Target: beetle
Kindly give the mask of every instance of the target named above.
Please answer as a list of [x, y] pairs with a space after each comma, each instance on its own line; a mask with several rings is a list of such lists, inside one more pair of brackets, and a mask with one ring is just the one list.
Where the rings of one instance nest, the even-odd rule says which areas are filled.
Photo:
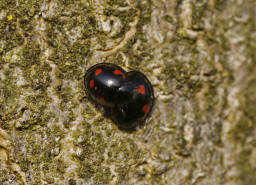
[[127, 80], [119, 89], [126, 92], [130, 94], [132, 94], [132, 98], [125, 104], [112, 108], [111, 113], [112, 119], [122, 128], [131, 128], [137, 125], [137, 124], [145, 122], [146, 119], [150, 113], [152, 109], [154, 101], [154, 94], [152, 86], [150, 82], [144, 74], [138, 71], [131, 71], [127, 73]]
[[117, 105], [120, 101], [121, 99], [117, 97], [121, 95], [118, 94], [118, 88], [125, 82], [126, 76], [126, 72], [120, 67], [114, 64], [108, 63], [100, 63], [93, 66], [87, 70], [84, 81], [85, 85], [85, 88], [90, 99], [96, 103], [106, 107], [113, 107]]
[[86, 73], [84, 79], [85, 88], [89, 98], [91, 100], [95, 103], [103, 106], [106, 111], [110, 113], [110, 117], [120, 128], [134, 128], [137, 124], [145, 122], [152, 109], [154, 102], [154, 93], [153, 88], [150, 82], [146, 76], [142, 73], [134, 70], [127, 72], [120, 67], [114, 64], [110, 63], [99, 63], [89, 68]]

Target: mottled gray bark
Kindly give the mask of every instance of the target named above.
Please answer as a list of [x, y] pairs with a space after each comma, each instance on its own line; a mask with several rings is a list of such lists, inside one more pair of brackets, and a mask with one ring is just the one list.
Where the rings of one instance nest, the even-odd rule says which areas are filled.
[[[111, 184], [162, 185], [251, 185], [256, 184], [256, 33], [256, 0], [76, 0], [0, 0], [0, 184], [7, 185], [25, 184], [30, 185], [48, 184], [85, 185]], [[115, 63], [128, 70], [133, 69], [139, 70], [146, 74], [154, 86], [156, 101], [152, 114], [147, 122], [132, 132], [121, 131], [118, 127], [90, 102], [85, 97], [83, 77], [87, 68], [99, 62], [108, 62]]]

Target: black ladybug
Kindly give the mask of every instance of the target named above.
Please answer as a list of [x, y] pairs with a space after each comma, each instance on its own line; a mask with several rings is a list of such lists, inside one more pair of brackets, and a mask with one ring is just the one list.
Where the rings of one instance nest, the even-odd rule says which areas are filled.
[[125, 81], [126, 77], [126, 73], [123, 69], [118, 66], [114, 64], [106, 63], [100, 63], [95, 65], [88, 69], [85, 76], [85, 86], [88, 96], [96, 103], [105, 106], [109, 107], [113, 107], [120, 103], [121, 103], [118, 97], [119, 93], [118, 94], [118, 89]]
[[88, 69], [85, 76], [85, 88], [87, 92], [88, 96], [93, 102], [102, 106], [105, 108], [106, 112], [109, 112], [111, 118], [119, 127], [124, 128], [132, 128], [139, 123], [143, 123], [145, 121], [152, 109], [154, 101], [154, 95], [152, 86], [150, 82], [145, 75], [138, 71], [134, 71], [126, 72], [120, 67], [114, 64], [106, 63], [100, 63], [95, 65]]
[[113, 108], [111, 113], [112, 117], [112, 119], [122, 127], [125, 128], [130, 128], [135, 126], [137, 121], [138, 122], [144, 122], [151, 110], [153, 106], [154, 97], [152, 85], [145, 75], [138, 71], [132, 71], [127, 73], [127, 80], [119, 89], [126, 92], [130, 94], [132, 94], [132, 98], [127, 101], [127, 103], [120, 106], [117, 106]]

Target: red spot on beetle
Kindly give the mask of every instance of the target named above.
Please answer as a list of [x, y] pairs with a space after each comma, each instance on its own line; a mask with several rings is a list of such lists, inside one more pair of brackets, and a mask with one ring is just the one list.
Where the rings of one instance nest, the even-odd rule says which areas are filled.
[[116, 69], [116, 71], [115, 69], [113, 73], [116, 75], [122, 75], [123, 78], [126, 78], [125, 74], [121, 72], [121, 71]]
[[136, 91], [140, 94], [144, 95], [145, 93], [145, 89], [144, 85], [139, 85], [136, 89]]
[[149, 109], [149, 105], [147, 104], [142, 107], [142, 111], [145, 113], [147, 113]]
[[99, 99], [101, 103], [105, 103], [105, 99], [102, 97], [99, 98]]
[[148, 104], [144, 105], [142, 108], [143, 113], [144, 111], [144, 116], [139, 119], [142, 121], [144, 121], [148, 113], [149, 109], [150, 108]]
[[96, 69], [95, 71], [95, 75], [98, 76], [102, 71], [102, 69]]
[[90, 88], [93, 88], [94, 86], [94, 80], [90, 80], [89, 84]]

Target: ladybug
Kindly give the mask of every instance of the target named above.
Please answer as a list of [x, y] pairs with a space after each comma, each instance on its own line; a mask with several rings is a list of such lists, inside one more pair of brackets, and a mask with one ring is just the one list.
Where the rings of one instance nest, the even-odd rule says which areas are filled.
[[152, 109], [154, 101], [154, 94], [152, 86], [150, 82], [144, 74], [138, 71], [133, 71], [127, 72], [120, 67], [114, 64], [108, 63], [100, 63], [93, 66], [87, 70], [84, 80], [85, 86], [86, 91], [90, 100], [97, 104], [103, 106], [107, 113], [109, 113], [110, 118], [121, 128], [134, 128], [137, 124], [145, 122]]
[[122, 98], [118, 98], [118, 96], [120, 96], [118, 92], [118, 88], [124, 83], [127, 75], [125, 71], [120, 67], [114, 64], [106, 63], [100, 63], [91, 67], [86, 73], [84, 83], [85, 81], [85, 88], [90, 99], [96, 103], [107, 107], [113, 107], [121, 103]]
[[112, 108], [111, 113], [112, 118], [120, 127], [125, 128], [131, 128], [135, 126], [136, 126], [136, 124], [145, 122], [146, 119], [150, 113], [152, 109], [154, 101], [154, 97], [152, 85], [145, 75], [138, 71], [131, 71], [127, 73], [127, 80], [124, 85], [122, 85], [119, 89], [126, 92], [130, 94], [132, 94], [132, 98], [125, 104]]

